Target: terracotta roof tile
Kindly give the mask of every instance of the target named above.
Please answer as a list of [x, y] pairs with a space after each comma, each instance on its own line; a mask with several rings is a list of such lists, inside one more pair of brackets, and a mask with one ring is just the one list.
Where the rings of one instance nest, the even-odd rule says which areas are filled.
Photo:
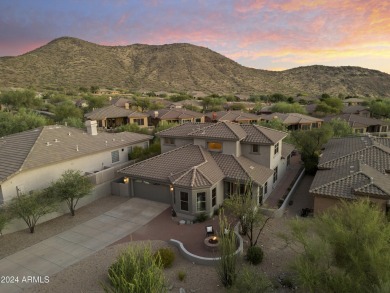
[[193, 137], [210, 138], [214, 138], [230, 140], [234, 140], [236, 141], [241, 140], [247, 136], [247, 134], [239, 124], [233, 123], [221, 122], [217, 122], [219, 123], [214, 123], [210, 125], [199, 130], [193, 132], [188, 135]]

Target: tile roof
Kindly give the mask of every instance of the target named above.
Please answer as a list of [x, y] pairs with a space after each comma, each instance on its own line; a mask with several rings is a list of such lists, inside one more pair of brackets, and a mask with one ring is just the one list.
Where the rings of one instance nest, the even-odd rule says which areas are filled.
[[[369, 165], [378, 170], [379, 172], [384, 173], [388, 170], [390, 170], [390, 148], [377, 142], [373, 142], [369, 137], [364, 138], [354, 137], [356, 138], [339, 139], [337, 144], [331, 144], [332, 148], [327, 148], [325, 145], [324, 155], [320, 159], [318, 167], [321, 168], [332, 168], [344, 165], [354, 161], [358, 160], [362, 163]], [[342, 141], [351, 142], [358, 142], [355, 144], [349, 144], [353, 149], [348, 152], [348, 148], [343, 148]], [[340, 147], [339, 153], [333, 152], [329, 155], [327, 155], [330, 151], [337, 149], [337, 145], [339, 145]], [[357, 147], [363, 142], [367, 140], [368, 138], [370, 142], [359, 148]]]
[[233, 180], [240, 180], [245, 181], [251, 179], [258, 184], [264, 184], [273, 174], [273, 170], [267, 168], [255, 163], [244, 157], [235, 157], [231, 155], [225, 155], [217, 153], [210, 153], [201, 146], [189, 144], [164, 153], [160, 155], [140, 162], [120, 170], [118, 172], [132, 177], [169, 183], [180, 186], [196, 188], [201, 187], [209, 187], [225, 178]]
[[196, 130], [188, 135], [192, 137], [205, 138], [213, 138], [231, 140], [241, 140], [247, 136], [247, 134], [239, 124], [233, 123], [221, 122], [217, 122], [219, 123], [214, 123], [210, 125], [199, 130]]
[[108, 118], [118, 118], [123, 117], [140, 118], [144, 118], [149, 116], [148, 114], [139, 112], [124, 108], [115, 106], [116, 105], [111, 105], [106, 107], [97, 109], [91, 112], [84, 115], [87, 119], [96, 120], [100, 120]]
[[210, 112], [205, 114], [205, 116], [209, 117], [211, 119], [221, 121], [228, 121], [232, 122], [236, 121], [236, 122], [252, 120], [256, 120], [256, 121], [260, 120], [260, 116], [253, 114], [240, 111], [221, 111], [217, 112]]
[[246, 138], [242, 141], [245, 142], [249, 143], [270, 144], [274, 144], [276, 143], [287, 136], [287, 133], [269, 128], [253, 124], [241, 124], [240, 126], [242, 127], [247, 134]]
[[232, 140], [241, 140], [245, 143], [274, 144], [287, 136], [287, 133], [256, 125], [248, 124], [240, 124], [223, 121], [225, 122], [211, 123], [187, 123], [158, 132], [156, 135], [162, 137], [183, 137], [181, 138], [197, 137], [214, 138]]
[[225, 175], [227, 179], [234, 180], [248, 181], [249, 179], [253, 180], [256, 184], [262, 185], [272, 176], [274, 171], [270, 169], [256, 163], [242, 156], [238, 157], [231, 155], [222, 154], [218, 153], [212, 153], [213, 157]]
[[140, 162], [120, 170], [119, 172], [127, 175], [150, 180], [154, 180], [168, 183], [172, 183], [180, 186], [195, 187], [209, 186], [223, 179], [224, 175], [208, 152], [199, 146], [190, 144], [185, 146], [177, 148], [173, 150]]
[[108, 133], [104, 132], [94, 136], [88, 134], [82, 130], [70, 127], [69, 126], [46, 126], [36, 129], [23, 132], [0, 138], [0, 182], [2, 182], [16, 173], [26, 170], [60, 162], [77, 158], [130, 145], [136, 143], [151, 140], [151, 136], [135, 133], [126, 132], [118, 133]]
[[[156, 118], [158, 118], [162, 120], [183, 119], [198, 118], [204, 117], [204, 114], [193, 111], [183, 108], [175, 108], [173, 109], [160, 109], [156, 111], [151, 111], [147, 112], [151, 117]], [[157, 117], [156, 116], [157, 113]]]
[[112, 98], [110, 101], [110, 104], [113, 105], [117, 106], [118, 107], [122, 107], [124, 108], [126, 104], [127, 103], [131, 104], [132, 102], [131, 100], [126, 98], [120, 97], [116, 98]]
[[379, 119], [371, 118], [355, 114], [340, 114], [342, 115], [337, 115], [324, 117], [324, 121], [329, 121], [333, 119], [339, 118], [346, 121], [350, 124], [351, 127], [357, 127], [355, 126], [362, 127], [366, 127], [374, 125], [390, 125], [390, 122], [384, 121]]
[[379, 138], [368, 136], [363, 137], [352, 137], [333, 139], [326, 144], [318, 166], [319, 168], [310, 188], [310, 193], [315, 194], [353, 199], [360, 195], [379, 197], [390, 199], [390, 182], [388, 173], [390, 169], [390, 139], [386, 138]]
[[156, 133], [157, 136], [166, 137], [188, 137], [189, 134], [198, 130], [203, 129], [203, 128], [211, 125], [215, 123], [185, 123], [165, 130], [159, 131], [161, 132]]
[[341, 166], [328, 170], [319, 170], [316, 175], [310, 188], [310, 193], [315, 194], [336, 197], [351, 199], [356, 199], [359, 195], [379, 197], [390, 199], [390, 184], [389, 175], [384, 174], [373, 168], [365, 164], [356, 161], [348, 165]]
[[284, 124], [290, 125], [297, 124], [303, 124], [321, 122], [324, 120], [314, 117], [297, 113], [280, 113], [276, 112], [271, 114], [266, 115], [262, 114], [260, 118], [267, 120], [271, 120], [276, 118], [281, 120]]

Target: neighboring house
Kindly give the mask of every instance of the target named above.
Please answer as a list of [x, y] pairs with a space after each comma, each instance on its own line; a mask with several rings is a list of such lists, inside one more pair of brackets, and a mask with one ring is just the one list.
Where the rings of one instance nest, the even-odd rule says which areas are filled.
[[122, 97], [115, 98], [109, 97], [109, 101], [110, 105], [114, 105], [114, 106], [123, 108], [127, 109], [131, 109], [133, 101], [130, 99], [129, 99]]
[[349, 99], [345, 99], [342, 101], [344, 105], [349, 106], [362, 105], [365, 101], [365, 100], [357, 98], [347, 98]]
[[362, 106], [361, 105], [347, 106], [345, 105], [342, 111], [342, 113], [347, 114], [354, 114], [366, 117], [370, 117], [370, 112], [368, 107]]
[[260, 116], [253, 114], [240, 111], [221, 111], [217, 112], [210, 112], [205, 114], [205, 121], [208, 122], [226, 121], [233, 122], [248, 124], [249, 123], [256, 123], [260, 121]]
[[128, 154], [134, 146], [148, 147], [151, 136], [129, 132], [115, 133], [97, 132], [95, 121], [87, 121], [87, 132], [76, 128], [55, 125], [43, 127], [7, 136], [0, 138], [0, 203], [7, 202], [21, 192], [25, 193], [34, 190], [46, 188], [54, 181], [58, 179], [68, 169], [81, 170], [95, 185], [93, 194], [84, 200], [90, 200], [102, 196], [111, 194], [111, 181], [117, 177], [116, 170], [129, 164]]
[[366, 117], [360, 115], [352, 114], [340, 114], [342, 115], [337, 115], [324, 117], [324, 121], [327, 122], [333, 119], [337, 119], [338, 118], [342, 120], [347, 121], [353, 130], [354, 133], [373, 133], [386, 132], [390, 132], [390, 122], [383, 121], [378, 119]]
[[319, 162], [318, 169], [309, 191], [314, 197], [314, 212], [319, 213], [339, 203], [341, 199], [346, 200], [355, 200], [361, 198], [369, 197], [371, 201], [375, 202], [384, 211], [389, 208], [390, 196], [390, 182], [389, 178], [390, 168], [390, 138], [380, 138], [369, 136], [352, 137], [332, 139], [326, 144]]
[[97, 109], [91, 112], [84, 115], [85, 118], [89, 120], [95, 120], [98, 122], [98, 126], [109, 129], [118, 127], [119, 126], [129, 124], [136, 124], [141, 127], [148, 127], [148, 114], [139, 112], [124, 108], [115, 106], [116, 105], [111, 105], [106, 107]]
[[309, 130], [313, 128], [320, 128], [324, 120], [314, 117], [297, 113], [273, 113], [265, 116], [265, 114], [260, 115], [262, 121], [271, 121], [274, 119], [280, 119], [288, 130]]
[[129, 183], [128, 195], [171, 204], [175, 212], [179, 217], [192, 220], [199, 214], [204, 213], [210, 216], [218, 209], [225, 199], [235, 192], [243, 193], [247, 182], [252, 181], [252, 194], [254, 202], [261, 204], [266, 200], [274, 187], [284, 175], [293, 149], [290, 144], [284, 151], [283, 140], [287, 134], [282, 132], [251, 124], [246, 125], [228, 122], [218, 122], [201, 124], [187, 123], [156, 133], [161, 141], [162, 154], [127, 167], [119, 171]]
[[149, 111], [148, 113], [150, 116], [150, 125], [156, 126], [160, 123], [177, 123], [181, 124], [190, 122], [197, 123], [201, 123], [205, 122], [204, 114], [189, 110], [185, 109], [186, 108], [180, 109], [174, 109], [162, 109], [154, 111]]

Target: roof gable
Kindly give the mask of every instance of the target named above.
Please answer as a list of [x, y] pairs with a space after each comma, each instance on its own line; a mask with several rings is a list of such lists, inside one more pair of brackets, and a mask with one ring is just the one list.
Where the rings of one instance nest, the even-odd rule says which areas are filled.
[[91, 112], [84, 115], [87, 119], [96, 120], [102, 120], [108, 118], [133, 117], [131, 118], [144, 118], [149, 116], [148, 114], [139, 112], [124, 108], [115, 106], [116, 105], [111, 105], [109, 106], [97, 109]]
[[218, 122], [188, 134], [193, 137], [204, 138], [211, 138], [222, 139], [233, 140], [238, 141], [236, 140], [241, 140], [247, 136], [246, 132], [243, 130], [239, 124], [228, 122]]

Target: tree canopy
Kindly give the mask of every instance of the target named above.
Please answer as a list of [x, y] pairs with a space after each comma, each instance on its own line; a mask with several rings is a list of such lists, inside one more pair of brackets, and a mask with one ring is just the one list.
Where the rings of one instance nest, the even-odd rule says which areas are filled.
[[271, 107], [271, 110], [274, 112], [287, 113], [294, 113], [307, 114], [307, 112], [305, 108], [301, 105], [298, 103], [292, 103], [282, 102], [278, 102]]
[[65, 201], [73, 217], [75, 214], [75, 210], [79, 200], [87, 195], [92, 191], [93, 185], [88, 178], [82, 175], [81, 171], [77, 170], [66, 170], [58, 180], [52, 183], [49, 189], [52, 194], [57, 197], [59, 201]]
[[343, 202], [338, 206], [318, 216], [311, 221], [295, 219], [291, 224], [293, 241], [303, 249], [303, 253], [298, 256], [293, 265], [293, 270], [296, 272], [299, 284], [308, 292], [389, 292], [390, 284], [390, 248], [389, 244], [390, 234], [390, 226], [383, 212], [368, 200], [364, 199], [353, 202]]
[[48, 124], [47, 119], [40, 115], [34, 112], [22, 108], [17, 113], [9, 112], [0, 112], [0, 137], [28, 130], [40, 127]]

